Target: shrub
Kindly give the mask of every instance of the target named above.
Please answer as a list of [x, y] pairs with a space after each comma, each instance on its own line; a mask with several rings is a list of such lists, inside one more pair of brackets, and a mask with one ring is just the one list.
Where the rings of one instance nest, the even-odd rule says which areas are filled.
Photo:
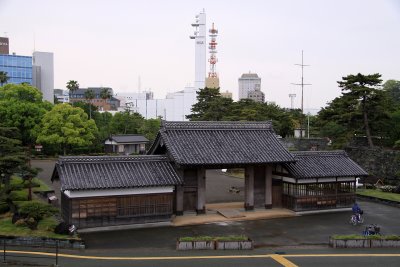
[[60, 223], [55, 227], [54, 232], [57, 234], [62, 234], [66, 235], [69, 234], [69, 225], [67, 223], [63, 222]]
[[20, 213], [27, 214], [28, 217], [32, 217], [33, 218], [37, 221], [41, 220], [43, 217], [52, 215], [58, 212], [58, 210], [50, 205], [38, 202], [25, 202], [20, 205], [19, 210]]
[[396, 186], [386, 185], [384, 186], [383, 186], [379, 189], [383, 192], [391, 192], [391, 193], [395, 191], [396, 190]]
[[2, 214], [8, 212], [10, 209], [9, 205], [5, 202], [0, 202], [0, 214]]
[[28, 192], [25, 190], [20, 190], [18, 191], [12, 191], [10, 194], [10, 199], [13, 201], [27, 201], [28, 199]]
[[27, 226], [27, 225], [24, 219], [20, 219], [15, 222], [15, 226], [21, 227], [26, 226]]
[[27, 215], [26, 214], [22, 214], [17, 212], [13, 214], [12, 219], [12, 223], [15, 224], [18, 220], [27, 218]]
[[394, 193], [400, 194], [400, 185], [398, 185], [394, 191]]
[[365, 184], [365, 188], [368, 189], [376, 189], [376, 186], [372, 184]]
[[11, 183], [9, 186], [9, 190], [12, 191], [18, 191], [23, 189], [24, 188], [24, 184], [20, 183]]
[[38, 221], [33, 218], [34, 217], [30, 217], [26, 219], [25, 218], [25, 222], [28, 227], [32, 230], [36, 230], [37, 229]]

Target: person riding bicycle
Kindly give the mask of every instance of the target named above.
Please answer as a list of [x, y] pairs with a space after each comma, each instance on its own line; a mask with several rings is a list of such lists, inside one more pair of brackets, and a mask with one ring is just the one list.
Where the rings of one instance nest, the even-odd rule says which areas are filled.
[[352, 208], [353, 214], [357, 216], [356, 217], [358, 221], [361, 221], [361, 214], [363, 214], [363, 211], [362, 210], [356, 202], [355, 202]]

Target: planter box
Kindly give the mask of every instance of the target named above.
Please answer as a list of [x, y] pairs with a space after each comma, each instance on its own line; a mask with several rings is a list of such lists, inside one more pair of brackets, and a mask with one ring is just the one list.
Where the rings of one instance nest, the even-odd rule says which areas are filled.
[[216, 249], [219, 250], [249, 250], [253, 249], [253, 242], [252, 240], [249, 240], [245, 241], [216, 241]]
[[400, 246], [400, 240], [378, 239], [349, 239], [345, 240], [341, 239], [336, 239], [330, 238], [329, 243], [330, 247], [337, 248], [399, 248]]
[[330, 239], [330, 246], [334, 248], [370, 248], [370, 240], [366, 239], [350, 239], [346, 240], [338, 239]]
[[372, 241], [371, 239], [371, 247], [374, 248], [399, 248], [400, 246], [400, 240], [387, 240], [385, 239], [381, 240], [377, 240], [373, 239]]
[[178, 239], [176, 247], [177, 250], [214, 250], [215, 248], [215, 242], [213, 241], [179, 241]]

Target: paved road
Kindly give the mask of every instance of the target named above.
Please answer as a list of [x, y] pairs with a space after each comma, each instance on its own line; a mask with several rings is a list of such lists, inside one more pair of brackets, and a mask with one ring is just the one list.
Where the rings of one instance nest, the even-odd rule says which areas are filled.
[[[65, 254], [60, 254], [58, 261], [59, 266], [70, 266], [74, 267], [79, 266], [95, 267], [100, 266], [191, 266], [223, 266], [289, 266], [339, 266], [345, 267], [362, 266], [399, 266], [400, 254], [398, 249], [376, 249], [372, 250], [348, 249], [344, 250], [336, 249], [323, 249], [295, 249], [277, 252], [267, 250], [262, 253], [249, 253], [245, 254], [238, 252], [209, 252], [205, 251], [172, 253], [173, 255], [159, 257], [153, 255], [146, 257], [137, 257], [134, 250], [130, 251], [130, 256], [120, 256], [108, 257], [104, 255], [85, 255], [85, 253]], [[30, 266], [49, 265], [55, 262], [54, 255], [40, 255], [36, 254], [30, 256], [49, 256], [54, 258], [40, 259], [29, 259]], [[21, 252], [17, 254], [11, 251], [8, 261], [17, 260], [27, 262], [28, 259], [15, 258], [12, 256], [29, 256], [28, 252]], [[25, 266], [22, 263], [17, 266]], [[35, 263], [39, 265], [31, 265]]]

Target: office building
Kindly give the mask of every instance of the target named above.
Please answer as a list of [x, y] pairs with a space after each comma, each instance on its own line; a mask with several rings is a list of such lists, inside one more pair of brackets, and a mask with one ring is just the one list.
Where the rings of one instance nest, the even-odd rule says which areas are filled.
[[32, 83], [33, 86], [37, 88], [42, 92], [43, 96], [43, 100], [46, 100], [54, 104], [54, 64], [53, 53], [47, 52], [41, 52], [35, 51], [33, 54]]
[[260, 91], [261, 89], [261, 79], [256, 73], [252, 73], [250, 72], [248, 73], [242, 74], [242, 76], [238, 79], [239, 85], [239, 100], [249, 98], [249, 95], [248, 95], [250, 91]]
[[0, 54], [0, 71], [6, 72], [9, 79], [8, 79], [7, 83], [16, 84], [27, 83], [32, 85], [32, 57], [28, 56], [23, 56], [12, 54], [13, 55], [4, 54]]

